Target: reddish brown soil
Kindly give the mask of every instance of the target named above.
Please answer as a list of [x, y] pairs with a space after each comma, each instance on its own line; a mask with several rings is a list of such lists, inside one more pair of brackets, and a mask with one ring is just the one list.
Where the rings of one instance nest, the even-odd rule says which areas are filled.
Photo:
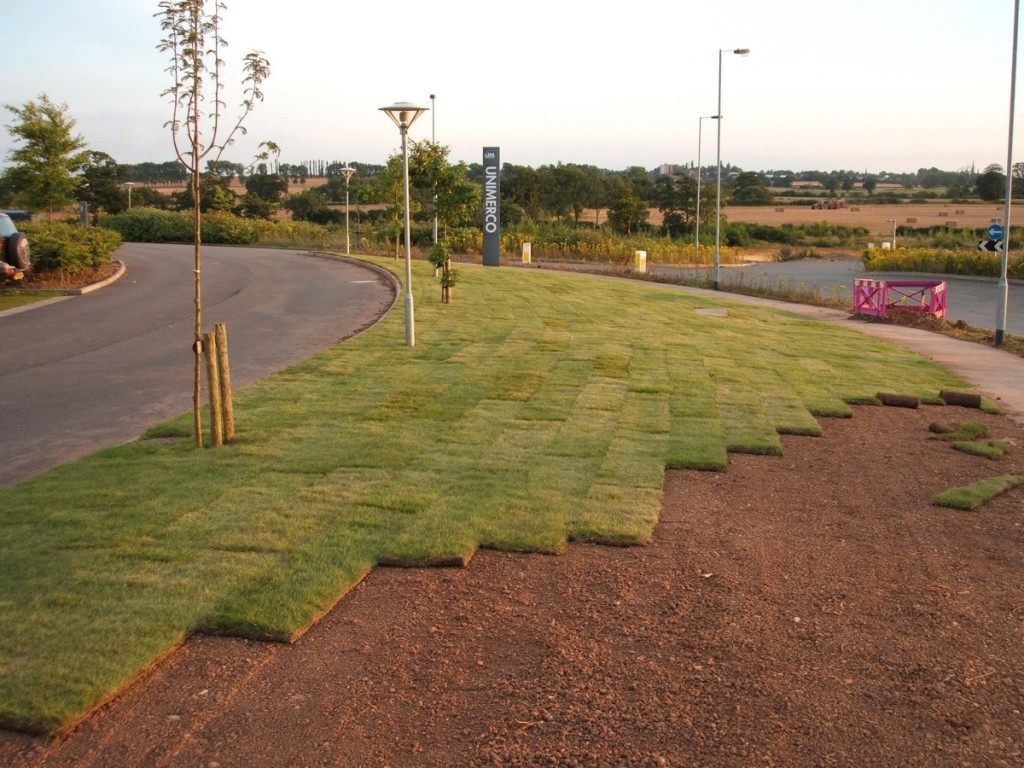
[[[853, 419], [825, 421], [823, 438], [784, 437], [785, 457], [732, 456], [727, 473], [672, 471], [666, 477], [663, 516], [648, 547], [620, 548], [574, 545], [560, 557], [480, 552], [466, 569], [424, 570], [377, 569], [295, 646], [196, 636], [122, 696], [58, 742], [0, 733], [0, 766], [736, 766], [1024, 766], [1024, 488], [1019, 487], [971, 513], [936, 507], [928, 501], [938, 491], [996, 474], [1024, 474], [1024, 426], [968, 409], [858, 407]], [[1018, 446], [1000, 462], [971, 457], [930, 438], [929, 422], [987, 421], [994, 437], [1012, 437]]]

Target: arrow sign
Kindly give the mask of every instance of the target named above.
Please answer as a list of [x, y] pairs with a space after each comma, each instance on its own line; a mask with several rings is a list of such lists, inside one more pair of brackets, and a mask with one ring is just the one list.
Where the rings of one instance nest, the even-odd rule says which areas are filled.
[[1004, 235], [1004, 230], [1002, 226], [998, 224], [993, 224], [987, 228], [987, 234], [990, 240], [997, 241], [1002, 240]]
[[988, 241], [980, 241], [978, 247], [980, 251], [994, 252], [1002, 252], [1002, 241], [986, 240]]

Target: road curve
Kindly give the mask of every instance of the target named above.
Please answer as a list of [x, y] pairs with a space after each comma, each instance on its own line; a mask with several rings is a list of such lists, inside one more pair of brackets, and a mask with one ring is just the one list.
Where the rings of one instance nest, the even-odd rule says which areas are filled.
[[[125, 276], [101, 290], [0, 314], [0, 487], [11, 485], [52, 467], [138, 437], [147, 427], [192, 409], [193, 266], [191, 245], [127, 244], [115, 255], [127, 266]], [[203, 246], [203, 327], [225, 322], [228, 331], [233, 387], [241, 387], [304, 359], [364, 329], [388, 310], [396, 297], [395, 281], [367, 265], [276, 249]]]

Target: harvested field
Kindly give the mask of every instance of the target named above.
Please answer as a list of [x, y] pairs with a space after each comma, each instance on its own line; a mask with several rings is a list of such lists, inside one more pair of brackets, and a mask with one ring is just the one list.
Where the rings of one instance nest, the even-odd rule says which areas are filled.
[[963, 228], [983, 228], [992, 223], [992, 218], [1003, 215], [1003, 205], [994, 203], [968, 204], [923, 203], [918, 204], [870, 205], [853, 205], [831, 210], [815, 210], [808, 206], [795, 206], [789, 205], [750, 207], [726, 207], [722, 212], [730, 221], [763, 224], [778, 226], [785, 223], [796, 224], [809, 224], [823, 222], [831, 224], [854, 227], [865, 227], [873, 234], [883, 235], [892, 231], [892, 219], [898, 227], [926, 228], [940, 226]]
[[[847, 204], [844, 208], [830, 209], [814, 209], [808, 205], [794, 205], [784, 203], [774, 206], [729, 206], [722, 209], [723, 217], [732, 222], [743, 222], [776, 226], [824, 223], [843, 226], [867, 228], [870, 238], [879, 242], [890, 239], [894, 220], [898, 228], [925, 229], [938, 226], [957, 228], [983, 228], [992, 223], [993, 217], [1001, 217], [1004, 213], [1002, 204], [990, 203], [958, 204], [950, 203], [925, 203], [881, 205], [867, 205]], [[656, 209], [651, 209], [649, 222], [656, 226], [661, 224], [662, 214]], [[595, 221], [595, 211], [588, 209], [581, 218], [585, 221]], [[607, 221], [607, 210], [601, 210], [600, 221]]]

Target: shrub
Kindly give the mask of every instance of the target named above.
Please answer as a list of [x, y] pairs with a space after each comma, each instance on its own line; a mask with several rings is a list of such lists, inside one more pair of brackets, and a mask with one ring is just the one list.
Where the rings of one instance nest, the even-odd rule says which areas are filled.
[[151, 208], [135, 208], [121, 213], [106, 217], [100, 221], [100, 226], [117, 231], [126, 242], [188, 242], [194, 240], [191, 212], [167, 211]]
[[[914, 248], [880, 249], [866, 249], [862, 256], [866, 271], [917, 272], [957, 275], [966, 275], [998, 277], [1001, 267], [1001, 255], [975, 249], [957, 250]], [[1013, 278], [1024, 277], [1024, 259], [1018, 257], [1008, 263], [1008, 277]]]
[[118, 233], [104, 229], [60, 222], [43, 222], [22, 225], [30, 240], [33, 269], [44, 271], [61, 271], [71, 275], [87, 269], [97, 269], [110, 262], [113, 254], [121, 244], [122, 238]]

